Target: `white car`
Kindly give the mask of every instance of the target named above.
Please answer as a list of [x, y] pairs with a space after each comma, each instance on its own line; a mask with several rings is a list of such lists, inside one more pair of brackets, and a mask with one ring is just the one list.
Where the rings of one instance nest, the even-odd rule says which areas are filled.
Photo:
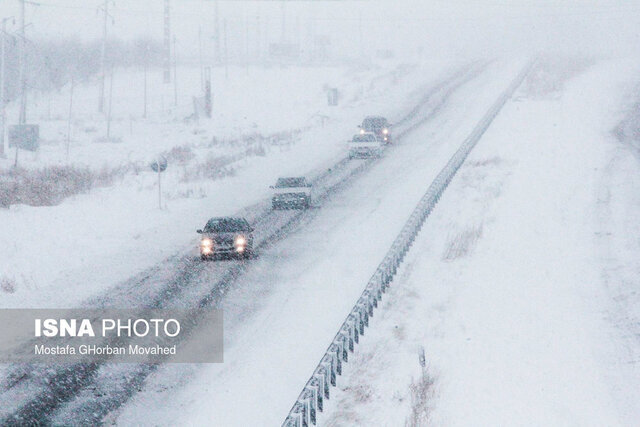
[[349, 158], [358, 158], [379, 157], [382, 155], [383, 147], [383, 142], [372, 132], [364, 132], [359, 134], [354, 135], [352, 139], [349, 143]]
[[286, 177], [284, 178], [279, 178], [275, 185], [270, 187], [273, 189], [272, 202], [273, 209], [296, 208], [306, 209], [310, 207], [311, 199], [311, 186], [304, 177]]

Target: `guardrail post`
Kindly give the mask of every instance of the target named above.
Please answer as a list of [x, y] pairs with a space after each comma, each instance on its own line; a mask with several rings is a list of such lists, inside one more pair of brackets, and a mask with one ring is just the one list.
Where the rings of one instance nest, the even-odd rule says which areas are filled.
[[310, 382], [310, 386], [315, 388], [316, 405], [319, 412], [323, 411], [324, 384], [324, 376], [318, 373], [314, 375]]
[[304, 397], [306, 403], [308, 407], [309, 421], [310, 419], [311, 424], [316, 425], [316, 403], [317, 403], [314, 390], [307, 385]]
[[308, 427], [309, 424], [307, 419], [308, 413], [306, 410], [306, 406], [300, 400], [296, 401], [296, 402], [292, 411], [293, 414], [297, 416], [297, 426], [302, 427]]
[[357, 320], [353, 314], [352, 312], [349, 317], [349, 323], [348, 321], [349, 327], [350, 336], [349, 345], [349, 349], [352, 353], [354, 350], [354, 345], [358, 343], [359, 343], [359, 336], [357, 326]]
[[[319, 368], [319, 372], [323, 377], [323, 387], [324, 397], [329, 400], [330, 397], [330, 385], [335, 385], [335, 378], [334, 372], [331, 366], [331, 362], [324, 362], [321, 368]], [[333, 376], [334, 380], [332, 381]]]

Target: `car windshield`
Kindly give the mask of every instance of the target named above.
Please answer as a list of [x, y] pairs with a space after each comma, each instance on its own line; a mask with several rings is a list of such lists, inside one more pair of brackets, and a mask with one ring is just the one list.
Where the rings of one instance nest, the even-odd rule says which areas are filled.
[[375, 142], [376, 140], [375, 136], [373, 135], [355, 135], [353, 138], [353, 142]]
[[306, 185], [306, 181], [304, 177], [293, 177], [289, 178], [279, 178], [276, 183], [276, 188], [280, 188], [301, 187], [305, 187]]
[[248, 223], [244, 218], [211, 218], [207, 223], [204, 230], [206, 232], [226, 232], [247, 231], [251, 228]]
[[386, 121], [386, 119], [382, 117], [368, 117], [364, 119], [362, 126], [365, 130], [371, 130], [383, 128], [383, 127], [387, 126]]

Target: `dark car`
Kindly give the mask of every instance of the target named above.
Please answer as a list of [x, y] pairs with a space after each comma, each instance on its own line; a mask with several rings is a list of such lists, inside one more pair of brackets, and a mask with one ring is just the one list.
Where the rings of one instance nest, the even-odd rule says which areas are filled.
[[203, 260], [214, 257], [217, 255], [226, 255], [242, 257], [250, 257], [253, 250], [253, 232], [254, 230], [244, 218], [234, 217], [217, 217], [209, 219], [204, 228], [196, 231], [202, 236], [199, 246], [200, 255]]
[[272, 202], [273, 209], [292, 208], [297, 208], [306, 209], [310, 207], [311, 197], [311, 190], [312, 186], [307, 181], [305, 177], [287, 177], [278, 179], [275, 185], [270, 187], [273, 189]]
[[385, 117], [379, 116], [368, 116], [364, 118], [364, 119], [361, 125], [360, 124], [361, 133], [370, 132], [374, 133], [376, 137], [385, 143], [390, 143], [392, 138], [391, 137], [391, 125]]

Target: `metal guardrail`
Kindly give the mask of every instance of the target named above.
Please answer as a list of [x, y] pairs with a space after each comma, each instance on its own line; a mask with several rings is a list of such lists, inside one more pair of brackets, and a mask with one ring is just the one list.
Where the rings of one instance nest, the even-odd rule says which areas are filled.
[[324, 410], [325, 402], [330, 396], [330, 386], [336, 386], [336, 377], [342, 374], [342, 364], [348, 361], [348, 355], [359, 341], [359, 336], [364, 334], [364, 330], [369, 324], [369, 319], [387, 289], [428, 216], [467, 157], [503, 107], [527, 75], [534, 63], [530, 62], [518, 75], [492, 106], [433, 181], [417, 205], [368, 283], [354, 306], [305, 385], [282, 425], [284, 427], [306, 427], [317, 422], [317, 413]]

